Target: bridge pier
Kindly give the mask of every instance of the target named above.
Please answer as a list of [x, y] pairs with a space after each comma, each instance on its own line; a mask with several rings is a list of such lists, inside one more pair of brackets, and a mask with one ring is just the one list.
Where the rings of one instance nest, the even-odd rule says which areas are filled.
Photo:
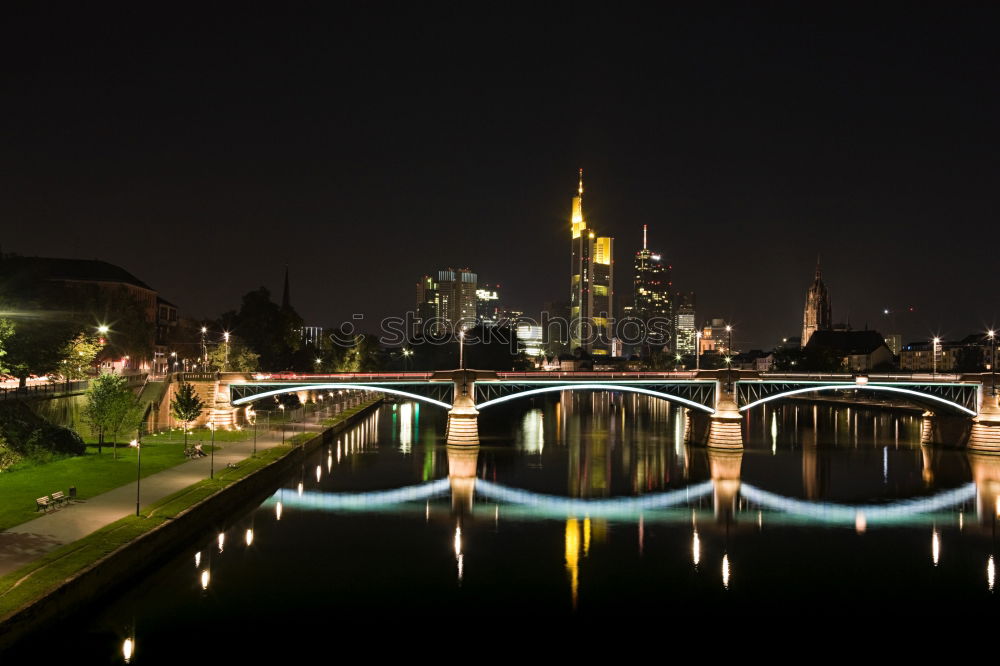
[[741, 482], [741, 466], [743, 454], [742, 450], [709, 449], [708, 453], [711, 478], [713, 485], [713, 506], [716, 519], [723, 522], [728, 522], [733, 519], [737, 511], [737, 504]]
[[479, 447], [463, 445], [459, 446], [447, 445], [448, 476], [451, 492], [451, 503], [453, 513], [461, 515], [471, 513], [473, 506]]
[[734, 450], [743, 450], [742, 425], [743, 419], [738, 409], [733, 393], [720, 385], [715, 413], [710, 416], [710, 421], [708, 439], [708, 447], [712, 448]]
[[453, 405], [448, 414], [446, 440], [447, 446], [479, 446], [478, 427], [478, 411], [475, 406], [474, 395], [474, 386], [475, 372], [461, 370], [454, 373], [454, 394]]
[[973, 479], [976, 486], [976, 512], [981, 525], [993, 525], [1000, 516], [1000, 457], [989, 453], [970, 452], [968, 456]]
[[970, 450], [986, 453], [1000, 453], [1000, 408], [997, 396], [987, 395], [987, 390], [984, 386], [978, 417], [974, 417], [968, 444]]

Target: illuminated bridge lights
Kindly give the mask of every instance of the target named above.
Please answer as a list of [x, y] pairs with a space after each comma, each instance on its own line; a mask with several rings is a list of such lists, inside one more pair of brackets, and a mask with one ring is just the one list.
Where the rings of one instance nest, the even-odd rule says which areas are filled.
[[[230, 386], [231, 390], [244, 390], [244, 387], [260, 387], [274, 385], [282, 387], [245, 395], [231, 401], [233, 406], [238, 406], [262, 399], [283, 394], [312, 390], [353, 390], [379, 392], [403, 397], [436, 405], [448, 409], [452, 409], [452, 404], [435, 398], [404, 390], [385, 384], [352, 384], [337, 382], [335, 383], [309, 384], [289, 384], [285, 383], [255, 384], [235, 384]], [[436, 386], [446, 387], [450, 391], [452, 385], [439, 383]], [[411, 384], [397, 384], [402, 386], [413, 385]], [[431, 383], [427, 386], [435, 386]]]
[[738, 408], [740, 412], [746, 411], [765, 403], [791, 396], [815, 392], [849, 390], [860, 390], [892, 393], [914, 398], [918, 401], [930, 401], [971, 416], [977, 415], [979, 385], [964, 383], [916, 383], [912, 384], [890, 383], [841, 383], [794, 381], [737, 381], [737, 391], [741, 403], [747, 403]]
[[[663, 391], [635, 385], [646, 382], [612, 383], [584, 382], [572, 383], [539, 381], [535, 382], [523, 381], [509, 388], [515, 388], [521, 385], [530, 386], [543, 383], [543, 386], [514, 392], [477, 403], [476, 408], [480, 411], [497, 404], [524, 397], [552, 392], [583, 390], [598, 390], [618, 392], [628, 392], [646, 395], [681, 404], [685, 406], [712, 414], [716, 411], [712, 406], [684, 397]], [[702, 399], [710, 398], [714, 402], [714, 390], [717, 383], [713, 382], [678, 382], [677, 386], [692, 387], [697, 389], [712, 388], [711, 392], [706, 393]], [[492, 383], [477, 384], [477, 389], [494, 387]], [[662, 382], [650, 381], [649, 384], [655, 385], [657, 389], [664, 386]]]

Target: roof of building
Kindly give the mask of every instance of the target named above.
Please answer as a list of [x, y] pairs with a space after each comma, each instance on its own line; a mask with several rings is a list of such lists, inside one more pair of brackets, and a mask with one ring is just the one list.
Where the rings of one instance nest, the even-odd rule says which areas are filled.
[[99, 260], [88, 260], [38, 257], [4, 256], [0, 260], [0, 274], [31, 273], [40, 278], [52, 280], [62, 280], [123, 283], [154, 291], [152, 288], [121, 267]]
[[880, 347], [886, 346], [884, 338], [879, 332], [871, 330], [858, 331], [818, 330], [811, 335], [806, 346], [807, 349], [816, 348], [824, 348], [831, 349], [846, 355], [871, 354]]

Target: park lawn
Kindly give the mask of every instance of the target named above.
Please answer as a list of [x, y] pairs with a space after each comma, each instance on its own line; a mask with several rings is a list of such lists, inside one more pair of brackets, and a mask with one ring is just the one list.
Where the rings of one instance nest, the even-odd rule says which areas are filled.
[[[35, 499], [60, 490], [68, 494], [69, 486], [76, 486], [78, 499], [90, 498], [128, 483], [136, 478], [136, 449], [127, 446], [118, 448], [118, 459], [114, 459], [111, 449], [106, 447], [101, 455], [97, 455], [96, 448], [89, 447], [85, 455], [64, 458], [42, 464], [24, 463], [0, 474], [0, 531], [42, 515], [36, 511]], [[143, 478], [186, 461], [181, 443], [154, 443], [144, 439], [141, 470]]]

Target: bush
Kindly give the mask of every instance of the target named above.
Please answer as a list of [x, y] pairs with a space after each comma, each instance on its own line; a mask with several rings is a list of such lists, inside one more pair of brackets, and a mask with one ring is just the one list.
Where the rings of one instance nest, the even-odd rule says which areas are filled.
[[69, 429], [45, 422], [33, 431], [27, 443], [29, 449], [39, 449], [54, 454], [82, 455], [86, 450], [85, 443], [79, 434]]
[[0, 471], [3, 471], [15, 465], [23, 460], [23, 456], [9, 447], [1, 435], [0, 437]]

